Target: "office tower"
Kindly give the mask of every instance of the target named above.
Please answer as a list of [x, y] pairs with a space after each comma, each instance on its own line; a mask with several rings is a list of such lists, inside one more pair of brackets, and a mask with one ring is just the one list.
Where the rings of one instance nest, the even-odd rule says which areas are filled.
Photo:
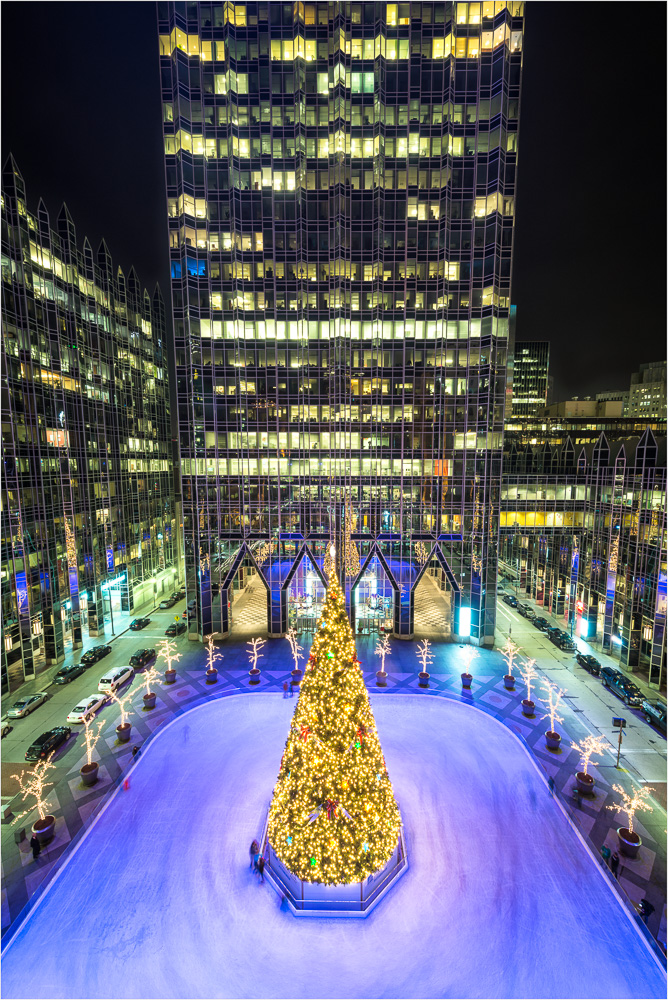
[[162, 587], [175, 558], [175, 532], [164, 305], [158, 286], [151, 298], [142, 288], [135, 272], [115, 271], [104, 241], [95, 255], [86, 239], [79, 249], [73, 221], [64, 205], [53, 227], [42, 201], [35, 212], [28, 209], [23, 180], [11, 156], [4, 167], [2, 182], [2, 428], [4, 471], [2, 483], [2, 690], [13, 689], [46, 665], [63, 659], [66, 647], [79, 648], [84, 637], [105, 634], [105, 623], [153, 597], [154, 585]]
[[512, 418], [523, 416], [534, 417], [545, 408], [547, 402], [549, 359], [549, 341], [517, 341], [515, 345], [513, 367], [512, 390]]
[[631, 376], [628, 405], [628, 416], [635, 418], [658, 418], [662, 419], [666, 417], [666, 361], [643, 364], [639, 365], [639, 371]]
[[199, 635], [230, 630], [229, 608], [235, 579], [246, 567], [258, 569], [267, 594], [267, 629], [272, 636], [285, 634], [294, 602], [320, 595], [331, 542], [352, 617], [379, 600], [387, 608], [394, 635], [413, 635], [416, 592], [434, 572], [447, 588], [452, 634], [493, 643], [500, 475], [505, 393], [523, 20], [523, 3], [337, 3], [158, 4], [159, 37], [187, 586], [197, 605], [191, 628]]

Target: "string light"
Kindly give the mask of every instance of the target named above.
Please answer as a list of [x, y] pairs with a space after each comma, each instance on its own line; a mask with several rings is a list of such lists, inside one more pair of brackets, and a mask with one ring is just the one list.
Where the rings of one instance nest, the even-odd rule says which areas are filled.
[[332, 574], [322, 615], [312, 647], [288, 737], [269, 812], [268, 838], [281, 862], [298, 877], [306, 881], [328, 884], [347, 884], [361, 881], [387, 864], [396, 846], [401, 820], [386, 766], [355, 646], [354, 636], [345, 609], [344, 596], [334, 573]]
[[633, 795], [628, 795], [624, 790], [622, 786], [618, 784], [613, 784], [613, 790], [622, 796], [622, 802], [606, 806], [609, 810], [622, 812], [626, 814], [628, 824], [627, 828], [630, 834], [633, 833], [633, 820], [634, 816], [637, 811], [653, 811], [652, 807], [646, 801], [649, 795], [654, 789], [647, 786], [643, 786], [633, 790]]
[[515, 665], [515, 661], [518, 657], [521, 650], [519, 646], [514, 641], [509, 635], [505, 644], [501, 649], [501, 653], [506, 662], [507, 670], [507, 676], [512, 676], [512, 670]]
[[352, 538], [352, 533], [357, 523], [357, 519], [353, 511], [349, 493], [346, 497], [344, 508], [344, 566], [347, 577], [355, 577], [361, 570], [361, 565], [359, 557], [359, 552], [356, 544]]
[[525, 663], [519, 666], [519, 671], [526, 688], [527, 693], [526, 700], [531, 702], [531, 691], [532, 683], [537, 680], [539, 676], [535, 668], [536, 659], [528, 659]]
[[167, 670], [173, 670], [172, 663], [181, 659], [181, 653], [177, 653], [177, 644], [168, 639], [163, 639], [158, 645], [158, 658], [163, 658], [167, 664]]
[[608, 742], [605, 737], [601, 736], [588, 735], [579, 742], [573, 742], [572, 746], [581, 756], [580, 762], [583, 768], [583, 774], [587, 777], [589, 764], [592, 756], [603, 756], [606, 746]]
[[557, 713], [562, 697], [566, 693], [566, 689], [561, 689], [551, 682], [546, 680], [542, 686], [542, 689], [547, 699], [548, 705], [548, 711], [541, 719], [550, 718], [550, 732], [555, 733], [555, 722], [563, 723], [563, 717], [559, 716]]
[[84, 718], [85, 736], [84, 735], [88, 766], [92, 764], [92, 754], [99, 739], [104, 725], [104, 720], [97, 720], [97, 731], [94, 730], [92, 717], [87, 716]]
[[46, 819], [46, 797], [45, 790], [47, 786], [55, 784], [54, 782], [45, 780], [52, 769], [55, 772], [56, 768], [52, 761], [54, 751], [44, 760], [38, 761], [33, 771], [24, 770], [19, 774], [11, 776], [19, 783], [21, 798], [24, 803], [29, 797], [34, 798], [35, 804], [27, 808], [22, 812], [16, 815], [12, 821], [13, 824], [36, 808], [39, 814], [40, 819]]
[[427, 548], [422, 541], [418, 541], [415, 546], [415, 556], [419, 564], [422, 565], [426, 562], [429, 554]]

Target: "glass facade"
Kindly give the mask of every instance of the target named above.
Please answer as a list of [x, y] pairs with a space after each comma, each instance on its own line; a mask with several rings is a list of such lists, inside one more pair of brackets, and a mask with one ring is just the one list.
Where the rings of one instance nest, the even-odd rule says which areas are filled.
[[505, 394], [523, 21], [523, 3], [298, 3], [158, 3], [159, 35], [187, 586], [196, 603], [193, 633], [229, 632], [231, 587], [245, 567], [258, 572], [267, 593], [267, 630], [281, 636], [288, 626], [291, 585], [304, 566], [321, 588], [324, 562], [332, 541], [353, 618], [363, 580], [381, 579], [395, 635], [413, 635], [415, 590], [423, 573], [436, 568], [451, 592], [452, 632], [460, 635], [459, 608], [465, 607], [473, 642], [493, 643], [499, 500]]
[[80, 648], [85, 628], [91, 636], [104, 634], [104, 623], [115, 610], [131, 612], [137, 603], [153, 595], [153, 580], [177, 561], [164, 304], [158, 286], [151, 298], [132, 269], [127, 276], [114, 268], [104, 241], [95, 256], [87, 240], [78, 249], [74, 224], [65, 206], [52, 229], [43, 201], [34, 213], [28, 210], [23, 180], [11, 156], [4, 167], [2, 182], [2, 433], [4, 466], [2, 484], [2, 690], [12, 689], [46, 665], [63, 660], [66, 644]]
[[512, 383], [512, 417], [535, 417], [545, 408], [547, 401], [549, 366], [549, 341], [535, 342], [515, 342], [514, 351]]

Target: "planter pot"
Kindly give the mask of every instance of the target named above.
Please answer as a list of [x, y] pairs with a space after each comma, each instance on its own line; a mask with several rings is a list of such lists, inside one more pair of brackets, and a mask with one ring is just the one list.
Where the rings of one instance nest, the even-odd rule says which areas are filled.
[[419, 686], [423, 688], [428, 688], [429, 684], [429, 679], [430, 675], [427, 671], [422, 671], [418, 673]]
[[462, 688], [470, 689], [473, 675], [464, 671], [461, 675]]
[[116, 727], [117, 738], [119, 742], [125, 743], [129, 742], [132, 728], [131, 724], [127, 722], [123, 724]]
[[621, 852], [627, 857], [633, 858], [637, 856], [639, 848], [643, 842], [638, 834], [629, 832], [628, 828], [618, 828], [617, 831]]
[[249, 684], [252, 686], [258, 685], [260, 682], [260, 671], [258, 667], [254, 667], [249, 670]]
[[87, 786], [91, 786], [95, 784], [98, 779], [99, 764], [97, 762], [93, 762], [85, 765], [80, 769], [80, 774], [83, 784]]
[[296, 669], [291, 671], [291, 676], [292, 682], [295, 687], [299, 687], [302, 676], [302, 670]]
[[217, 682], [218, 672], [216, 668], [209, 668], [206, 672], [206, 684], [212, 684]]
[[534, 715], [535, 704], [532, 700], [524, 699], [522, 701], [522, 714], [528, 717], [533, 717]]
[[376, 672], [376, 682], [377, 686], [382, 687], [387, 687], [387, 672], [381, 670]]
[[176, 670], [172, 668], [170, 669], [166, 669], [164, 675], [164, 684], [173, 684], [176, 679]]
[[586, 774], [583, 772], [576, 772], [575, 779], [576, 777], [576, 784], [579, 791], [585, 794], [593, 792], [595, 782], [593, 776]]
[[40, 819], [35, 822], [32, 828], [32, 832], [36, 837], [40, 844], [44, 844], [49, 842], [53, 838], [55, 829], [55, 816], [47, 815], [44, 819]]
[[144, 704], [144, 708], [147, 710], [154, 709], [156, 702], [156, 693], [151, 692], [144, 695], [143, 698]]
[[551, 731], [547, 731], [545, 734], [547, 748], [550, 749], [556, 750], [560, 748], [561, 739], [561, 735], [555, 732]]
[[511, 690], [515, 690], [515, 679], [513, 675], [507, 674], [509, 675], [504, 675], [504, 685], [506, 689]]

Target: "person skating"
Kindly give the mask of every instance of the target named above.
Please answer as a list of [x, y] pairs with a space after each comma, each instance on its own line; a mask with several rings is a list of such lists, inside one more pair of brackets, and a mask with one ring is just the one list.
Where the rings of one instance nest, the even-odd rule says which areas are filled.
[[288, 696], [288, 682], [284, 680], [283, 687], [283, 698], [287, 698]]
[[617, 873], [619, 866], [619, 856], [616, 852], [611, 855], [610, 861], [610, 868], [616, 880], [617, 878]]
[[41, 851], [41, 845], [38, 839], [34, 833], [30, 841], [30, 847], [32, 848], [33, 860], [37, 860], [39, 855]]
[[260, 856], [257, 862], [256, 869], [261, 877], [261, 884], [265, 882], [264, 876], [265, 858], [262, 856]]
[[256, 839], [253, 839], [249, 849], [250, 861], [249, 868], [253, 869], [257, 858], [259, 854], [259, 845]]

